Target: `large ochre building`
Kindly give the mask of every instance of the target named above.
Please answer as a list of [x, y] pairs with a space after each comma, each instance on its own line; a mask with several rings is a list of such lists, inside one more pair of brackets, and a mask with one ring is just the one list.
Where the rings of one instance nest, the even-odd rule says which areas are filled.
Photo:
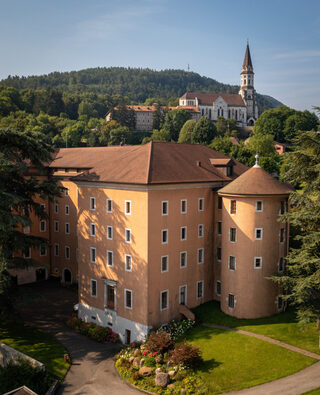
[[[111, 327], [125, 342], [142, 339], [150, 329], [187, 314], [189, 309], [213, 299], [221, 301], [221, 309], [228, 314], [243, 318], [257, 318], [277, 313], [283, 309], [279, 288], [266, 277], [284, 270], [288, 244], [288, 226], [278, 221], [279, 215], [287, 209], [287, 198], [292, 189], [273, 178], [257, 165], [251, 169], [203, 145], [151, 142], [146, 145], [59, 149], [49, 167], [51, 177], [58, 176], [65, 189], [62, 197], [48, 206], [48, 220], [45, 228], [50, 242], [46, 256], [41, 257], [35, 249], [30, 252], [30, 258], [35, 257], [38, 264], [33, 270], [45, 270], [47, 274], [59, 276], [63, 282], [79, 282], [79, 316], [85, 320]], [[30, 233], [39, 229], [40, 224], [35, 221]], [[17, 273], [23, 283], [23, 272]]]
[[207, 116], [210, 120], [215, 121], [221, 116], [227, 119], [233, 118], [239, 126], [253, 126], [258, 117], [258, 108], [256, 100], [256, 92], [254, 88], [254, 74], [249, 45], [247, 44], [246, 50], [242, 67], [240, 89], [238, 94], [203, 93], [199, 92], [186, 92], [179, 100], [179, 104], [181, 107], [186, 106], [192, 106], [198, 109], [202, 116]]

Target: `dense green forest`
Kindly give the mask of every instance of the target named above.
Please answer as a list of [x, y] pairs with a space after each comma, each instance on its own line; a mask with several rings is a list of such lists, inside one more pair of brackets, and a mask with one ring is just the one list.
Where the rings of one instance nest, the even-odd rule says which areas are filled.
[[[239, 86], [220, 83], [213, 79], [205, 77], [193, 72], [188, 72], [181, 70], [169, 70], [157, 71], [149, 69], [135, 68], [111, 67], [109, 68], [93, 68], [69, 72], [54, 72], [47, 75], [26, 77], [10, 76], [6, 79], [0, 81], [0, 85], [13, 87], [19, 90], [31, 89], [32, 90], [42, 90], [49, 87], [57, 89], [64, 92], [81, 94], [87, 92], [98, 94], [119, 95], [127, 97], [132, 104], [137, 103], [144, 103], [147, 98], [161, 98], [167, 105], [170, 98], [176, 98], [181, 96], [188, 91], [196, 91], [216, 93], [238, 93]], [[276, 107], [282, 103], [269, 96], [257, 94], [258, 105], [260, 114], [267, 109]]]

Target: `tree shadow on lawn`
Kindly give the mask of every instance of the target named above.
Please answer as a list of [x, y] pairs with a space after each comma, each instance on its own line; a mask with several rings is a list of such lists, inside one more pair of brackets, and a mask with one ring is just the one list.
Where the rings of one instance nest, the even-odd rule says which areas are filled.
[[199, 306], [194, 309], [192, 309], [196, 316], [196, 319], [199, 324], [204, 323], [211, 323], [233, 328], [244, 326], [251, 326], [266, 325], [279, 324], [296, 323], [297, 321], [295, 310], [291, 306], [283, 313], [276, 314], [272, 316], [263, 318], [253, 319], [239, 319], [228, 315], [222, 312], [220, 308], [220, 303], [217, 301], [210, 301]]

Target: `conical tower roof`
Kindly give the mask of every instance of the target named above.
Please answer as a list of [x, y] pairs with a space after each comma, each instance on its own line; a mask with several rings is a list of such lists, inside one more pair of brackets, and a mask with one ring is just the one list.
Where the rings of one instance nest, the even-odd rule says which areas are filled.
[[266, 196], [279, 195], [287, 195], [294, 191], [293, 187], [287, 184], [280, 182], [273, 177], [259, 166], [255, 165], [255, 166], [251, 168], [245, 172], [233, 181], [218, 191], [219, 194], [224, 195], [262, 195]]
[[252, 63], [250, 51], [249, 44], [247, 43], [245, 55], [242, 68], [244, 69], [248, 69], [248, 67], [249, 67], [253, 68]]

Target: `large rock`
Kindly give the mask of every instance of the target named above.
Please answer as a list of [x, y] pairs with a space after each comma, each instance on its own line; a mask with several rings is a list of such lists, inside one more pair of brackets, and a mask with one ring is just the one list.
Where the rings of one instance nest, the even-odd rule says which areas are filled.
[[154, 370], [150, 367], [149, 367], [144, 366], [139, 369], [139, 374], [142, 376], [148, 376], [152, 375], [153, 371]]
[[155, 384], [158, 386], [162, 387], [166, 387], [168, 385], [169, 381], [169, 377], [168, 373], [158, 372], [157, 373], [155, 379]]
[[137, 356], [135, 359], [134, 357], [133, 363], [133, 367], [138, 367], [136, 368], [140, 367], [140, 360]]

